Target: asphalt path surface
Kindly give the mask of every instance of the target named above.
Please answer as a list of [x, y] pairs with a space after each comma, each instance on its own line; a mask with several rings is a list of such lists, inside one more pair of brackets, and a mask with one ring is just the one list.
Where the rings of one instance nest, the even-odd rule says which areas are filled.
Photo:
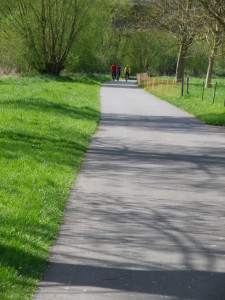
[[135, 300], [140, 299], [157, 300], [161, 299], [174, 300], [225, 300], [225, 129], [206, 125], [184, 112], [136, 87], [135, 82], [119, 82], [104, 83], [101, 88], [101, 118], [98, 131], [93, 137], [86, 154], [80, 172], [72, 189], [62, 226], [55, 244], [52, 248], [50, 262], [35, 296], [36, 300], [56, 299], [65, 300], [73, 299], [80, 300]]

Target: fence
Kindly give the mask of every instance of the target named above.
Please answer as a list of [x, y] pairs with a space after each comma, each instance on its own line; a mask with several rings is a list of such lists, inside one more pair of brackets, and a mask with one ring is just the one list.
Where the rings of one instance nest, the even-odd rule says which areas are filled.
[[[212, 83], [211, 87], [206, 90], [204, 87], [204, 82], [191, 82], [189, 77], [186, 78], [177, 82], [175, 80], [167, 79], [163, 79], [159, 77], [151, 77], [146, 73], [138, 73], [137, 78], [138, 84], [144, 87], [145, 89], [158, 96], [179, 97], [186, 97], [190, 96], [190, 91], [196, 96], [201, 97], [202, 101], [208, 100], [214, 104], [216, 95], [216, 92], [218, 87], [217, 82]], [[225, 106], [225, 99], [224, 104]]]
[[146, 73], [139, 73], [138, 75], [137, 73], [137, 78], [138, 84], [142, 85], [144, 88], [160, 96], [162, 95], [171, 96], [179, 96], [181, 92], [181, 89], [182, 81], [180, 81], [176, 82], [175, 80], [167, 79], [162, 79], [158, 77], [151, 77]]

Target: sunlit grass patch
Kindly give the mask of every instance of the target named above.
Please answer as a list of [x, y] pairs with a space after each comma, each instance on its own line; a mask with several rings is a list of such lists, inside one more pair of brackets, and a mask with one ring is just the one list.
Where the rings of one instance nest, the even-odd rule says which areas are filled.
[[91, 136], [96, 130], [99, 117], [99, 84], [106, 79], [100, 76], [64, 76], [60, 78], [48, 76], [35, 76], [33, 77], [5, 78], [0, 79], [0, 299], [30, 299], [41, 274], [44, 270], [49, 248], [58, 230], [71, 186], [79, 169], [83, 156]]
[[181, 96], [181, 83], [177, 84], [174, 81], [174, 77], [153, 77], [145, 84], [145, 88], [151, 93], [190, 113], [209, 125], [225, 125], [225, 78], [215, 78], [212, 80], [212, 84], [208, 89], [203, 88], [204, 84], [204, 78], [190, 78], [189, 81], [188, 93], [187, 90], [187, 81], [186, 77], [184, 81], [183, 92], [183, 96]]

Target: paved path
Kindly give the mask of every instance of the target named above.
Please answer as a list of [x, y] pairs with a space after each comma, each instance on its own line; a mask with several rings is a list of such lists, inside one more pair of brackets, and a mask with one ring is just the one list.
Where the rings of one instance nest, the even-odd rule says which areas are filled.
[[50, 264], [35, 296], [37, 300], [55, 299], [66, 300], [72, 299], [81, 300], [128, 300], [146, 299], [150, 300], [169, 299], [225, 300], [225, 133], [225, 129], [205, 125], [186, 113], [150, 95], [137, 87], [130, 81], [129, 83], [119, 82], [104, 84], [101, 89], [101, 119], [99, 130], [90, 144], [80, 172], [71, 193], [63, 225], [55, 245], [52, 249]]

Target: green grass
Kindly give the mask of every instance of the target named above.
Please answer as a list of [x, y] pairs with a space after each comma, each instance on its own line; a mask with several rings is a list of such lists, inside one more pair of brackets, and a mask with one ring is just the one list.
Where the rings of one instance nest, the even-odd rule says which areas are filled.
[[0, 79], [0, 213], [0, 299], [30, 299], [38, 281], [45, 268], [49, 252], [49, 247], [52, 243], [62, 220], [65, 206], [71, 186], [79, 169], [83, 155], [92, 135], [96, 130], [99, 118], [99, 87], [101, 82], [107, 79], [102, 76], [94, 76], [84, 77], [74, 76], [57, 78], [49, 76], [36, 76], [32, 77], [6, 78]]
[[206, 79], [198, 78], [189, 78], [189, 94], [186, 93], [186, 78], [184, 84], [184, 95], [185, 96], [181, 97], [181, 86], [182, 85], [178, 84], [173, 87], [167, 84], [167, 79], [174, 80], [174, 77], [161, 77], [155, 79], [155, 83], [159, 80], [163, 80], [163, 85], [159, 84], [154, 86], [154, 89], [152, 89], [152, 84], [150, 84], [150, 88], [148, 90], [153, 94], [164, 100], [165, 100], [178, 107], [186, 111], [195, 116], [202, 121], [210, 125], [216, 125], [225, 126], [225, 108], [224, 104], [225, 98], [225, 78], [215, 78], [211, 81], [215, 84], [217, 81], [217, 86], [215, 100], [213, 104], [213, 87], [204, 90], [204, 98], [202, 102], [203, 81]]

